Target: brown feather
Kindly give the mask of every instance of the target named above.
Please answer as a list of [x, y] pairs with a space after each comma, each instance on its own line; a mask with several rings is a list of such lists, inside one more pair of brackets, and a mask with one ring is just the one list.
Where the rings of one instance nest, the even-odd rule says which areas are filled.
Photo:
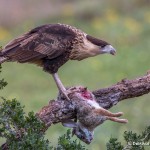
[[60, 24], [48, 24], [46, 25], [40, 26], [19, 37], [8, 43], [5, 47], [1, 52], [1, 56], [0, 57], [7, 58], [9, 62], [10, 61], [16, 61], [22, 63], [34, 63], [38, 65], [43, 67], [45, 71], [47, 71], [51, 73], [56, 73], [60, 67], [70, 59], [76, 60], [80, 60], [100, 54], [99, 53], [99, 48], [108, 44], [107, 42], [94, 38], [86, 34], [80, 30], [74, 27], [68, 25]]
[[67, 49], [69, 50], [71, 46], [72, 43], [69, 41], [72, 41], [74, 39], [75, 35], [75, 33], [69, 29], [69, 30], [65, 27], [58, 24], [51, 24], [49, 25], [44, 25], [36, 28], [14, 40], [7, 44], [2, 52], [3, 54], [3, 56], [9, 57], [9, 59], [13, 61], [17, 61], [21, 63], [28, 62], [32, 62], [32, 58], [34, 63], [34, 60], [36, 60], [48, 57], [49, 59], [53, 59], [59, 56], [64, 53]]
[[86, 38], [92, 43], [98, 46], [104, 47], [102, 46], [111, 45], [105, 41], [95, 38], [89, 35], [87, 35]]
[[36, 64], [38, 66], [42, 67], [43, 65], [43, 61], [40, 59], [36, 59], [38, 60], [33, 60], [29, 61], [29, 63]]

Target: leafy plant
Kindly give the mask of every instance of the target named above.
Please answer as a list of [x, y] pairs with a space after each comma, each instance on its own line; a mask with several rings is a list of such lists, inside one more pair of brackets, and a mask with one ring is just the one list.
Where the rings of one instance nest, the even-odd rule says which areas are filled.
[[85, 147], [80, 144], [80, 141], [78, 144], [77, 140], [72, 141], [71, 138], [72, 138], [71, 135], [71, 131], [69, 130], [67, 130], [67, 133], [60, 137], [59, 136], [58, 143], [58, 144], [56, 148], [53, 149], [56, 150], [86, 150]]
[[131, 132], [133, 131], [127, 131], [129, 132], [125, 131], [124, 134], [124, 138], [127, 144], [127, 145], [124, 146], [119, 142], [118, 141], [116, 138], [111, 138], [107, 144], [106, 143], [107, 149], [108, 150], [145, 150], [144, 144], [145, 145], [150, 146], [150, 126], [149, 126], [139, 135], [136, 133]]
[[[6, 80], [5, 82], [4, 79], [0, 79], [0, 90], [4, 88], [7, 84]], [[1, 68], [2, 68], [0, 64], [0, 74], [1, 72]]]
[[49, 145], [49, 141], [44, 139], [44, 134], [41, 130], [43, 127], [44, 129], [44, 124], [39, 120], [33, 112], [29, 112], [27, 116], [25, 114], [23, 110], [24, 107], [21, 106], [19, 102], [15, 99], [11, 100], [7, 100], [3, 98], [3, 101], [0, 106], [0, 136], [4, 138], [6, 138], [6, 142], [8, 149], [12, 150], [17, 149], [37, 149], [50, 150], [51, 148]]
[[[24, 106], [20, 106], [22, 105], [15, 99], [9, 100], [4, 99], [6, 98], [2, 98], [1, 97], [2, 101], [0, 104], [0, 137], [5, 138], [6, 142], [2, 147], [6, 149], [12, 150], [16, 149], [23, 150], [36, 150], [34, 149], [41, 150], [52, 150], [50, 149], [59, 150], [85, 150], [84, 146], [83, 146], [75, 140], [76, 141], [71, 140], [71, 134], [70, 130], [66, 131], [68, 132], [62, 136], [58, 138], [58, 144], [56, 148], [54, 148], [50, 146], [50, 142], [44, 138], [45, 135], [43, 131], [41, 130], [45, 128], [45, 127], [44, 123], [39, 120], [37, 116], [33, 112], [29, 112], [27, 116], [24, 111]], [[1, 81], [0, 79], [0, 89], [3, 89], [7, 84], [4, 80], [3, 78]], [[1, 66], [0, 69], [1, 71]]]
[[20, 105], [20, 103], [15, 99], [11, 100], [7, 100], [3, 98], [3, 101], [0, 106], [0, 137], [6, 138], [6, 143], [9, 150], [20, 149], [27, 149], [31, 150], [33, 149], [52, 150], [50, 149], [59, 150], [85, 150], [85, 147], [80, 144], [80, 141], [78, 144], [77, 140], [71, 140], [71, 131], [69, 130], [68, 129], [67, 133], [62, 136], [58, 138], [58, 144], [56, 148], [51, 147], [49, 141], [44, 139], [44, 132], [41, 130], [46, 127], [45, 126], [36, 116], [33, 112], [29, 112], [27, 116], [25, 114], [23, 110], [24, 107]]
[[109, 143], [106, 144], [107, 150], [122, 150], [123, 148], [123, 147], [120, 142], [118, 142], [116, 138], [110, 138]]
[[[50, 146], [50, 142], [46, 139], [44, 138], [45, 134], [42, 129], [46, 128], [45, 127], [44, 123], [42, 122], [38, 118], [34, 113], [35, 112], [29, 112], [27, 116], [24, 111], [24, 106], [20, 106], [22, 105], [15, 99], [9, 100], [4, 99], [6, 98], [2, 98], [1, 97], [2, 101], [0, 104], [0, 137], [4, 138], [6, 139], [6, 143], [0, 147], [0, 149], [7, 150], [12, 150], [16, 149], [23, 150], [36, 150], [34, 149], [41, 150], [86, 150], [85, 146], [80, 145], [82, 144], [76, 140], [72, 140], [71, 131], [67, 129], [67, 133], [62, 136], [59, 137], [57, 146], [55, 147]], [[141, 143], [148, 143], [150, 140], [150, 126], [149, 126], [139, 135], [130, 131], [125, 131], [124, 134], [124, 138], [127, 144], [124, 146], [115, 138], [110, 138], [109, 142], [106, 144], [107, 150], [143, 150], [145, 149], [143, 144]], [[2, 79], [0, 81], [0, 90], [2, 90], [7, 84], [7, 82]], [[1, 71], [1, 65], [0, 67], [0, 73]]]

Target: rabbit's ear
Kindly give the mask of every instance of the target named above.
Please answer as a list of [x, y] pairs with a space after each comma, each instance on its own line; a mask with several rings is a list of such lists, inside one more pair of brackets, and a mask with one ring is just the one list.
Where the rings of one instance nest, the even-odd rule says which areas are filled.
[[62, 123], [63, 126], [71, 128], [77, 127], [77, 123], [73, 121], [70, 119], [66, 120], [65, 119]]

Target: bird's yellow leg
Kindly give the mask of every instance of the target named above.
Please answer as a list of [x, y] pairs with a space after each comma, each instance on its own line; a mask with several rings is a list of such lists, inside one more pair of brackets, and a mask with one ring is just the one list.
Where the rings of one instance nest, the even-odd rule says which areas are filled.
[[56, 73], [52, 74], [52, 75], [58, 88], [61, 93], [63, 93], [67, 100], [70, 100], [68, 96], [68, 94], [66, 89], [62, 83], [57, 73]]

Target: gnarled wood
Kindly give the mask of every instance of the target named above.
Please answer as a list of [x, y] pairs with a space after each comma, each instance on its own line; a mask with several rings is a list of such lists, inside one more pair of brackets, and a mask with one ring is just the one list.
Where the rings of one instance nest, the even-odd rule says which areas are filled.
[[[122, 100], [124, 100], [135, 97], [141, 96], [150, 92], [150, 72], [148, 72], [147, 75], [131, 80], [124, 79], [120, 82], [107, 88], [99, 89], [92, 92], [100, 106], [106, 109], [108, 109], [112, 107]], [[41, 129], [44, 131], [53, 124], [61, 122], [64, 120], [71, 119], [76, 119], [77, 112], [76, 111], [75, 105], [72, 102], [75, 100], [73, 99], [70, 101], [65, 100], [65, 98], [61, 95], [59, 95], [57, 99], [58, 100], [51, 100], [48, 105], [43, 107], [37, 114], [37, 115], [41, 121], [42, 121], [45, 123], [46, 127], [45, 129]], [[2, 150], [6, 150], [8, 149], [7, 144], [8, 143], [6, 143], [1, 146]], [[110, 118], [106, 116], [105, 120], [109, 119]], [[111, 117], [112, 121], [114, 121], [113, 119]], [[116, 121], [117, 118], [115, 118], [115, 120]], [[122, 119], [123, 121], [124, 123], [124, 119]], [[79, 98], [78, 101], [80, 100]]]
[[99, 104], [104, 108], [108, 109], [115, 105], [119, 102], [123, 100], [129, 99], [130, 98], [142, 96], [142, 95], [147, 94], [150, 92], [150, 71], [144, 76], [140, 77], [133, 80], [130, 80], [124, 79], [120, 82], [107, 88], [100, 89], [93, 91], [93, 93], [95, 96]]
[[[108, 109], [112, 107], [118, 103], [119, 102], [126, 99], [136, 97], [141, 96], [150, 92], [150, 71], [147, 75], [131, 80], [124, 79], [120, 82], [107, 88], [101, 89], [96, 90], [92, 92], [100, 106], [106, 109]], [[37, 114], [37, 115], [46, 125], [48, 127], [52, 124], [54, 124], [66, 119], [71, 119], [75, 118], [76, 115], [75, 108], [71, 107], [73, 106], [70, 102], [66, 101], [57, 100], [55, 101], [50, 101], [48, 105], [42, 108]]]

